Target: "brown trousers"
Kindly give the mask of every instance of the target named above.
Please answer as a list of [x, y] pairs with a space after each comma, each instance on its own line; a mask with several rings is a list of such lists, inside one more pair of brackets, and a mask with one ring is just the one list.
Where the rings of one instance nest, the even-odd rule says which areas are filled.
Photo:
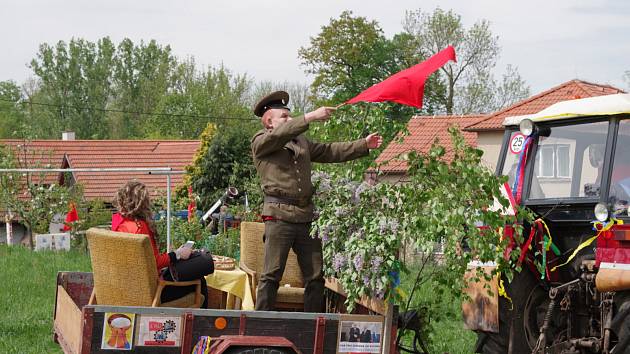
[[285, 269], [289, 251], [291, 247], [295, 253], [304, 278], [305, 287], [304, 300], [304, 312], [324, 312], [324, 286], [322, 249], [321, 240], [310, 237], [310, 223], [290, 223], [278, 220], [265, 221], [265, 252], [264, 269], [261, 275], [257, 291], [256, 304], [256, 310], [270, 311], [274, 310], [279, 284]]

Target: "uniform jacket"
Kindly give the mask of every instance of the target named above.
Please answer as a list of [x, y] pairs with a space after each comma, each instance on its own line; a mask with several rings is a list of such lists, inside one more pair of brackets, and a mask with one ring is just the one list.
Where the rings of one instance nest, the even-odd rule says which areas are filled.
[[251, 142], [254, 163], [260, 177], [264, 194], [270, 196], [295, 199], [298, 205], [292, 205], [281, 203], [264, 203], [263, 210], [263, 215], [270, 216], [287, 222], [298, 223], [312, 222], [314, 207], [311, 198], [314, 192], [311, 180], [311, 162], [322, 162], [327, 163], [348, 161], [367, 155], [369, 151], [365, 139], [350, 142], [320, 143], [310, 141], [303, 134], [309, 127], [303, 116], [286, 122], [273, 130], [264, 129], [256, 133]]

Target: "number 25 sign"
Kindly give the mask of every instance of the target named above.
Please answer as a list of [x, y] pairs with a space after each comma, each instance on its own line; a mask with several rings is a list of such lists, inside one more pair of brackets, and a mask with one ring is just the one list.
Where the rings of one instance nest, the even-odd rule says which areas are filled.
[[509, 147], [510, 147], [510, 151], [514, 154], [519, 154], [522, 150], [524, 146], [525, 140], [526, 137], [523, 134], [517, 133], [511, 139]]

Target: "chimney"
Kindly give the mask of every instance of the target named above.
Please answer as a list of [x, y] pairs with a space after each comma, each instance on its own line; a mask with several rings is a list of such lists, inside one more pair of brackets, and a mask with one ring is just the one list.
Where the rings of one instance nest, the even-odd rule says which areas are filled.
[[71, 131], [64, 131], [66, 132], [62, 132], [62, 140], [67, 141], [71, 141], [75, 140], [75, 132]]

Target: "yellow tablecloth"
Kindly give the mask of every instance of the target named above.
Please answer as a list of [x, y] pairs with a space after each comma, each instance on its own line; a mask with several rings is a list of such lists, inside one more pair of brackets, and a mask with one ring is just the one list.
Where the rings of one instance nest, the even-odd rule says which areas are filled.
[[[242, 303], [241, 308], [244, 310], [254, 310], [254, 302], [252, 296], [251, 287], [246, 273], [238, 268], [229, 271], [223, 270], [215, 270], [214, 273], [206, 276], [207, 286], [226, 292], [241, 299]], [[228, 308], [232, 308], [230, 302], [230, 297], [228, 297]]]

